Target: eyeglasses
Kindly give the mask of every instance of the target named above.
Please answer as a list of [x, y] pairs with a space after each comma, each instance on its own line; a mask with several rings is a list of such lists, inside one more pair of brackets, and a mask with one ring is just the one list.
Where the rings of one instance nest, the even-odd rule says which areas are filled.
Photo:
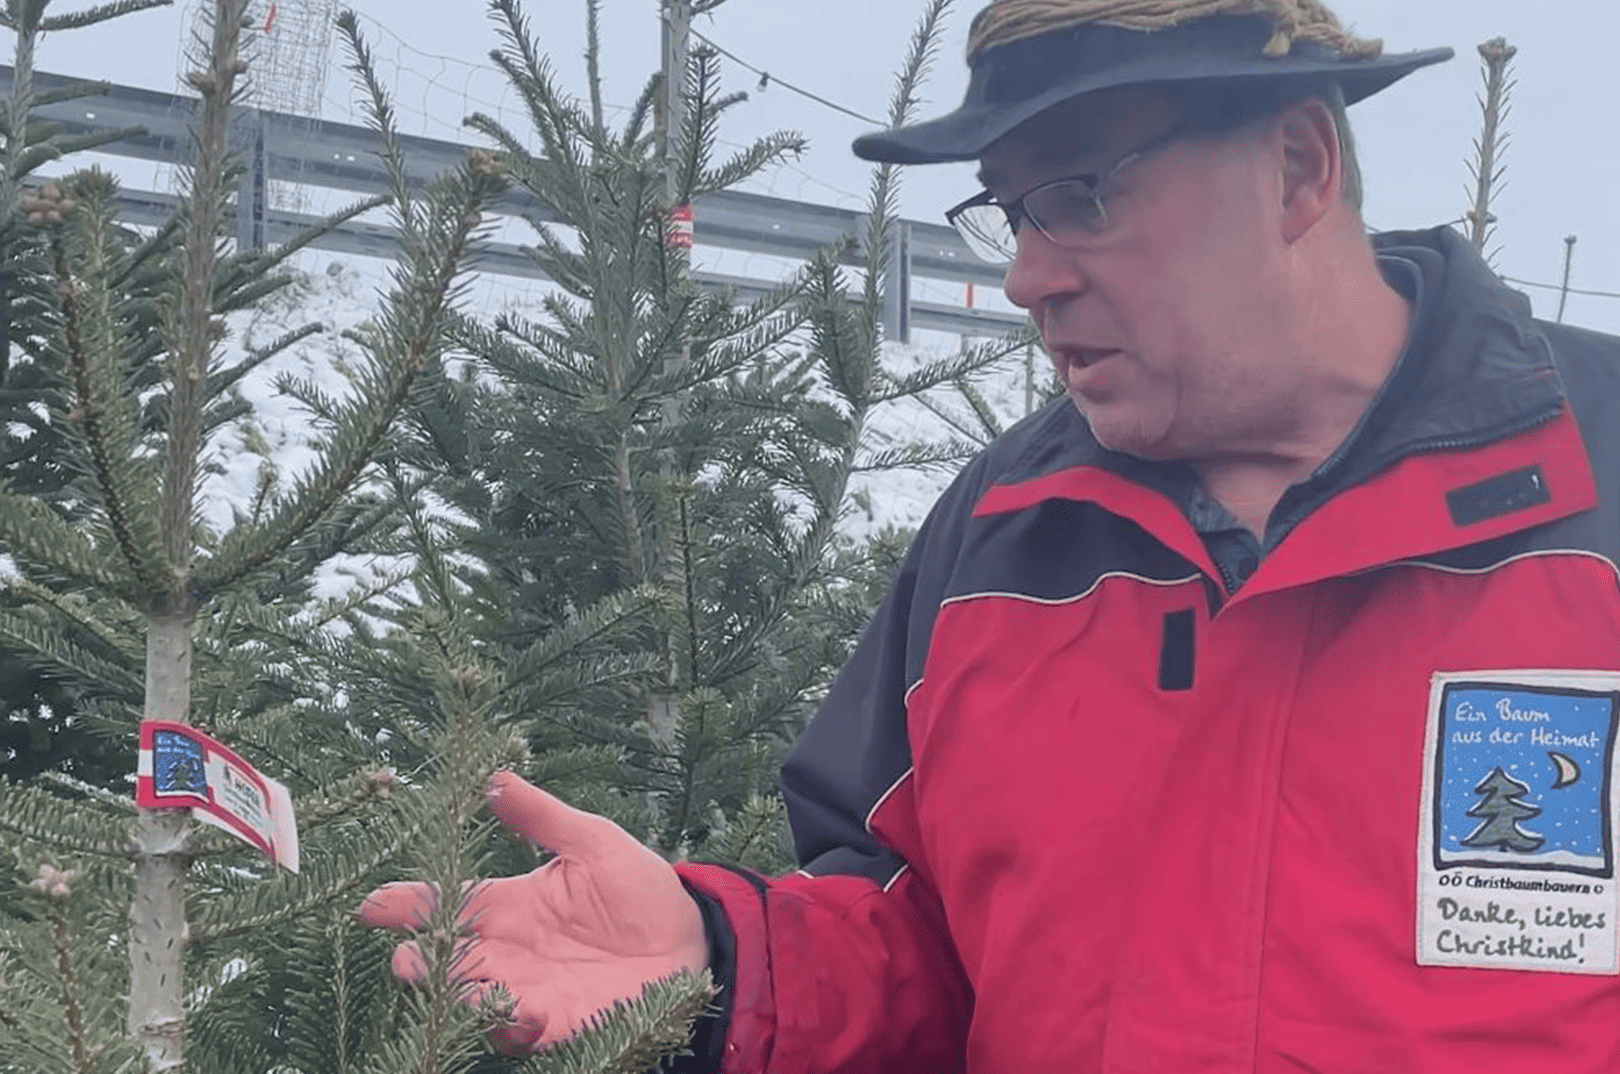
[[1053, 180], [1036, 186], [1015, 199], [1002, 201], [987, 189], [951, 209], [944, 215], [978, 258], [993, 264], [1009, 264], [1016, 257], [1018, 232], [1026, 220], [1055, 244], [1070, 249], [1092, 248], [1112, 239], [1117, 229], [1101, 194], [1105, 184], [1125, 169], [1197, 129], [1183, 122], [1156, 138], [1122, 156], [1099, 172]]

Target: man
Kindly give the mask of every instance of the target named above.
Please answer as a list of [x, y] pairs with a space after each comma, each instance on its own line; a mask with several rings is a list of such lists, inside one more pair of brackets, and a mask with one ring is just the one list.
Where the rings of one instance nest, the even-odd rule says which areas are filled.
[[[679, 968], [713, 967], [725, 1010], [699, 1033], [695, 1069], [732, 1072], [1061, 1071], [1157, 1074], [1611, 1071], [1620, 1068], [1620, 948], [1611, 787], [1620, 696], [1620, 528], [1617, 340], [1539, 323], [1450, 230], [1367, 237], [1360, 222], [1341, 109], [1450, 52], [1387, 56], [1347, 36], [1314, 0], [1000, 0], [979, 15], [967, 101], [949, 117], [857, 141], [862, 156], [908, 163], [978, 158], [986, 190], [951, 213], [972, 244], [1011, 259], [1005, 290], [1034, 320], [1070, 397], [1007, 433], [963, 473], [926, 522], [883, 608], [783, 773], [803, 872], [772, 880], [714, 866], [668, 867], [603, 820], [578, 813], [510, 775], [492, 784], [492, 808], [510, 826], [562, 855], [530, 876], [494, 882], [475, 899], [476, 978], [507, 982], [519, 1005], [499, 1043], [521, 1052], [566, 1036], [594, 1011]], [[426, 893], [408, 885], [374, 894], [363, 915], [376, 925], [412, 924]], [[395, 967], [413, 977], [420, 962], [407, 945]]]

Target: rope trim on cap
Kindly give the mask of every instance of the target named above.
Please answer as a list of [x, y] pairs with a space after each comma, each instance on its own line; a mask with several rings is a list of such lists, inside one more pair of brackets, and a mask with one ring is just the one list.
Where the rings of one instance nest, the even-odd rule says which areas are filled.
[[1344, 60], [1372, 59], [1382, 55], [1382, 41], [1359, 38], [1345, 31], [1333, 13], [1319, 0], [996, 0], [976, 15], [969, 35], [968, 58], [970, 64], [990, 48], [1086, 24], [1094, 23], [1141, 31], [1154, 31], [1172, 28], [1190, 20], [1213, 16], [1270, 15], [1276, 27], [1264, 50], [1267, 56], [1287, 56], [1297, 41], [1328, 46]]

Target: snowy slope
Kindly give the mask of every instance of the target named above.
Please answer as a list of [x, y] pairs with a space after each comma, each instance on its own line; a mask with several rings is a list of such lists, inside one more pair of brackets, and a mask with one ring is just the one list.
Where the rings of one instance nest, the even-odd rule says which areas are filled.
[[[286, 376], [313, 381], [332, 397], [348, 393], [346, 370], [355, 359], [357, 348], [340, 335], [370, 317], [387, 282], [387, 264], [369, 259], [309, 255], [298, 265], [298, 281], [257, 310], [231, 318], [224, 361], [230, 361], [312, 321], [325, 325], [326, 331], [297, 345], [252, 372], [240, 385], [241, 395], [254, 406], [254, 416], [220, 431], [210, 446], [200, 501], [205, 519], [218, 530], [229, 526], [234, 513], [250, 510], [261, 475], [268, 467], [285, 486], [313, 462], [310, 425], [300, 406], [276, 387]], [[846, 517], [845, 532], [857, 539], [888, 526], [914, 527], [954, 473], [936, 468], [860, 476], [854, 484], [858, 502]], [[907, 401], [889, 406], [876, 416], [872, 429], [873, 449], [949, 437], [977, 425], [963, 401], [944, 389], [926, 406]], [[1005, 427], [1022, 415], [1025, 398], [1025, 367], [1019, 358], [978, 386]], [[503, 308], [524, 303], [526, 293], [539, 285], [493, 277], [475, 279], [464, 307], [471, 313], [488, 316]], [[960, 341], [939, 335], [908, 346], [889, 345], [885, 356], [899, 371], [955, 351]]]

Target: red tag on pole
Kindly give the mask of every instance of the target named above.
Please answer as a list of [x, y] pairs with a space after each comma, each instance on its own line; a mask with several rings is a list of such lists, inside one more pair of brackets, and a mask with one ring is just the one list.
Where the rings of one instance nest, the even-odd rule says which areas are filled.
[[667, 245], [681, 249], [693, 248], [695, 236], [695, 217], [691, 204], [677, 205], [670, 209], [667, 217], [665, 231], [665, 241]]
[[299, 846], [291, 797], [284, 785], [258, 772], [239, 755], [192, 726], [166, 721], [141, 722], [136, 788], [136, 805], [146, 809], [191, 808], [198, 819], [214, 825], [251, 844], [291, 872], [299, 872]]

